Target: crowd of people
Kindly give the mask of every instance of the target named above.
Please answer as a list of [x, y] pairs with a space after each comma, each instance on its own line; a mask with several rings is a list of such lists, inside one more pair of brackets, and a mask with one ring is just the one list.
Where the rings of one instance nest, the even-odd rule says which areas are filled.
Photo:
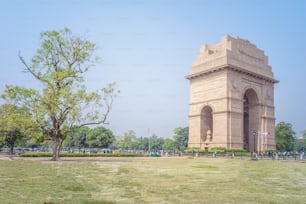
[[304, 159], [304, 151], [296, 152], [298, 151], [281, 151], [275, 152], [277, 151], [271, 152], [273, 151], [269, 151], [267, 152], [259, 153], [259, 154], [255, 152], [252, 153], [252, 157], [259, 158], [257, 157], [264, 158], [271, 158], [276, 160], [281, 159], [285, 160], [287, 159], [302, 160]]

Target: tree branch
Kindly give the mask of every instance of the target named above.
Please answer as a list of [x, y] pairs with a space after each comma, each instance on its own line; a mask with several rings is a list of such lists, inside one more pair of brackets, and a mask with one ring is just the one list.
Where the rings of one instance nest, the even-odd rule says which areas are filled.
[[90, 122], [84, 123], [80, 125], [76, 125], [71, 128], [79, 128], [84, 126], [93, 125], [106, 124], [110, 124], [107, 122], [104, 121], [106, 120], [100, 120], [102, 121], [94, 122]]
[[25, 66], [28, 71], [36, 78], [39, 80], [41, 80], [41, 77], [40, 77], [31, 70], [31, 69], [27, 64], [23, 58], [20, 54], [20, 53], [19, 51], [18, 56], [21, 61]]
[[42, 79], [41, 77], [31, 70], [31, 69], [27, 64], [23, 58], [20, 54], [20, 53], [19, 51], [18, 56], [21, 61], [25, 66], [27, 71], [28, 71], [37, 79], [43, 82], [45, 82], [49, 85], [51, 85], [49, 81]]

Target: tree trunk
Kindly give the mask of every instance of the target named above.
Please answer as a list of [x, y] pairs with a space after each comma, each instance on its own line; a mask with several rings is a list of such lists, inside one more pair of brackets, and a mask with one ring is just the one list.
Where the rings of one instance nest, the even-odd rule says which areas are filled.
[[11, 143], [9, 144], [10, 148], [9, 153], [11, 156], [14, 155], [14, 143]]
[[14, 147], [16, 139], [16, 138], [13, 131], [10, 131], [9, 136], [7, 139], [7, 143], [9, 147], [9, 153], [10, 157], [13, 156], [14, 152]]
[[62, 145], [62, 141], [64, 141], [59, 137], [55, 137], [54, 140], [53, 154], [52, 161], [58, 161], [60, 158], [60, 150]]

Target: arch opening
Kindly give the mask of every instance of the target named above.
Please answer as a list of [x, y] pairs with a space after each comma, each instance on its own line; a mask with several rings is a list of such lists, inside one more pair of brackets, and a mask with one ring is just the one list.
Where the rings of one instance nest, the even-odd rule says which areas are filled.
[[204, 106], [201, 112], [201, 141], [205, 143], [211, 142], [213, 139], [213, 115], [212, 108], [209, 106]]
[[247, 89], [243, 97], [243, 148], [248, 151], [252, 152], [256, 152], [258, 148], [258, 136], [257, 132], [259, 128], [259, 103], [258, 98], [256, 92], [252, 89]]

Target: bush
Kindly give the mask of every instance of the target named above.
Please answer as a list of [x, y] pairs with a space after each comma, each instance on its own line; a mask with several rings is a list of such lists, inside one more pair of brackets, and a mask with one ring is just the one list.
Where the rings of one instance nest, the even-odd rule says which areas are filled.
[[[62, 153], [61, 152], [60, 157], [147, 157], [148, 155], [132, 153], [114, 153], [116, 154], [108, 153], [104, 154], [104, 153], [93, 154], [83, 153]], [[34, 153], [25, 153], [20, 155], [20, 157], [52, 157], [52, 153], [50, 152], [36, 152]]]
[[50, 152], [35, 152], [33, 153], [28, 153], [20, 154], [20, 157], [52, 157], [52, 153]]
[[246, 150], [242, 149], [232, 149], [227, 151], [232, 152], [239, 154], [237, 153], [244, 153], [242, 154], [246, 153], [250, 153]]
[[246, 151], [248, 150], [240, 149], [230, 149], [232, 150], [228, 150], [228, 152], [232, 152], [235, 153], [236, 156], [250, 156], [250, 152]]
[[198, 152], [204, 151], [199, 149], [201, 148], [197, 147], [189, 147], [185, 149], [184, 152], [187, 153], [192, 153], [194, 151], [195, 153]]
[[208, 151], [212, 153], [213, 152], [222, 153], [226, 153], [227, 152], [227, 148], [223, 147], [212, 147], [214, 148], [210, 148], [212, 149]]

